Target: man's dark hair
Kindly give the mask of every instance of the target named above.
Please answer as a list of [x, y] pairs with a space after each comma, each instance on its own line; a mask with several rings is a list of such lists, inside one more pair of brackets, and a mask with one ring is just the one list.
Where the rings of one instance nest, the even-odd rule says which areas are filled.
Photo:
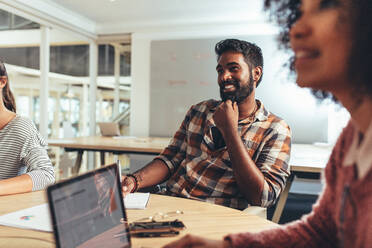
[[[218, 60], [224, 52], [230, 51], [237, 52], [243, 54], [245, 62], [248, 64], [250, 70], [251, 70], [256, 67], [259, 66], [263, 68], [263, 57], [261, 49], [256, 44], [248, 42], [243, 40], [233, 39], [226, 39], [219, 42], [215, 45], [215, 52]], [[260, 78], [257, 82], [256, 88], [258, 86], [262, 79], [262, 74]]]
[[[362, 95], [369, 94], [367, 95], [372, 96], [372, 75], [370, 67], [370, 64], [372, 60], [372, 14], [372, 0], [342, 0], [343, 7], [342, 11], [347, 12], [351, 19], [351, 32], [350, 39], [352, 39], [352, 46], [350, 56], [347, 62], [348, 64], [348, 78], [352, 88], [355, 93]], [[271, 18], [278, 23], [281, 29], [279, 38], [280, 48], [289, 49], [290, 47], [289, 32], [293, 24], [298, 20], [301, 15], [300, 8], [301, 4], [301, 0], [265, 0], [265, 9], [269, 11]], [[313, 91], [314, 95], [321, 99], [332, 97], [328, 92], [320, 91]], [[291, 71], [294, 72], [294, 59], [293, 55], [289, 61], [289, 66]]]

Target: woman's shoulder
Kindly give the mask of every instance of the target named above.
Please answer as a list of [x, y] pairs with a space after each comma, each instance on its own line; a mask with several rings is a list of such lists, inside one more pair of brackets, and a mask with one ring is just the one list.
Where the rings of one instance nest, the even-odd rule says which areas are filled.
[[340, 135], [333, 149], [333, 153], [337, 154], [340, 157], [337, 157], [341, 160], [343, 160], [344, 156], [347, 152], [351, 145], [356, 129], [351, 119], [346, 126], [345, 126]]
[[26, 117], [17, 115], [12, 121], [11, 124], [12, 131], [13, 130], [20, 133], [25, 133], [29, 134], [33, 132], [37, 131], [37, 130], [32, 120]]
[[35, 125], [32, 120], [26, 117], [17, 115], [13, 120], [11, 124], [12, 125], [9, 131], [8, 135], [12, 136], [13, 138], [23, 142], [24, 146], [28, 146], [32, 144], [32, 146], [36, 144], [45, 146], [46, 142], [37, 129]]
[[343, 162], [345, 157], [348, 152], [351, 145], [354, 134], [356, 131], [355, 127], [351, 119], [349, 122], [343, 130], [340, 135], [333, 149], [326, 167], [325, 171], [326, 179], [329, 180], [335, 180], [336, 176], [336, 175], [341, 167], [343, 166]]

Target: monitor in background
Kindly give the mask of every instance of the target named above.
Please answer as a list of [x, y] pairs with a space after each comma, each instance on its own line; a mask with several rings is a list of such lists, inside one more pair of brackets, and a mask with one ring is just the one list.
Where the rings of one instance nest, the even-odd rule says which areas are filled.
[[122, 198], [118, 169], [117, 164], [112, 164], [51, 186], [47, 188], [48, 199], [56, 244], [56, 247], [84, 247], [91, 248], [95, 247], [118, 248], [126, 248], [131, 246], [130, 237], [124, 205]]

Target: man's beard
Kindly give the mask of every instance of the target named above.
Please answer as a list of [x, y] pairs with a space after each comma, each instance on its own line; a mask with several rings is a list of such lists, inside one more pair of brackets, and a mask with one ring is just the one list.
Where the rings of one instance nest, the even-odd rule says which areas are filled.
[[[250, 75], [248, 82], [248, 83], [242, 86], [241, 85], [238, 80], [228, 80], [221, 82], [220, 90], [220, 94], [222, 101], [230, 100], [233, 102], [237, 102], [238, 104], [242, 102], [249, 96], [250, 96], [253, 91], [254, 87], [254, 83], [252, 75]], [[235, 91], [229, 92], [225, 92], [223, 91], [224, 87], [226, 84], [233, 84], [235, 88]]]

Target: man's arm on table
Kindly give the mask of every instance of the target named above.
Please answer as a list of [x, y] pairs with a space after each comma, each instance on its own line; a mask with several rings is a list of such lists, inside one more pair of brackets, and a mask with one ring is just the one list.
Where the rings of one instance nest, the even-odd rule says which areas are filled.
[[[161, 183], [167, 180], [185, 158], [187, 143], [186, 139], [187, 127], [186, 129], [187, 124], [191, 118], [192, 106], [187, 113], [180, 127], [175, 134], [169, 145], [163, 150], [161, 154], [143, 168], [138, 171], [134, 173], [134, 176], [126, 177], [124, 175], [122, 182], [122, 190], [124, 195], [130, 193], [133, 189], [137, 190], [143, 188], [153, 186]], [[136, 181], [139, 188], [135, 189]]]
[[168, 167], [162, 160], [158, 159], [154, 159], [154, 160], [147, 164], [145, 167], [134, 173], [135, 178], [128, 176], [128, 177], [124, 175], [122, 179], [122, 190], [124, 195], [128, 194], [135, 188], [137, 183], [137, 190], [139, 189], [148, 187], [159, 184], [167, 180], [170, 174]]

